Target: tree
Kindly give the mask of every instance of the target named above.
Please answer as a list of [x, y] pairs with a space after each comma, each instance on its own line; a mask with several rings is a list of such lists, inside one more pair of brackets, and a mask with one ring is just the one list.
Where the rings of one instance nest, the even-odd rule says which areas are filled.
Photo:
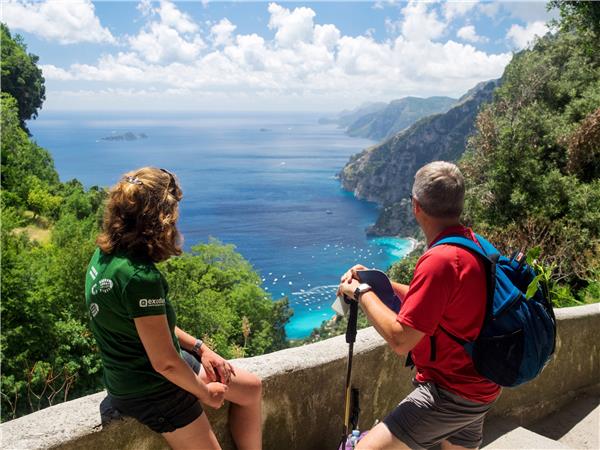
[[9, 94], [2, 92], [1, 97], [1, 105], [2, 109], [1, 120], [1, 179], [3, 192], [13, 193], [6, 202], [9, 205], [15, 203], [23, 207], [28, 201], [29, 187], [25, 180], [32, 175], [52, 189], [56, 188], [59, 183], [58, 175], [55, 169], [53, 160], [49, 152], [33, 142], [19, 124], [17, 100]]
[[286, 347], [285, 326], [292, 314], [287, 299], [272, 301], [270, 296], [260, 286], [260, 278], [249, 263], [236, 251], [233, 245], [224, 245], [213, 239], [206, 243], [193, 247], [191, 252], [164, 262], [159, 266], [169, 284], [169, 295], [177, 314], [178, 323], [184, 330], [201, 337], [212, 345], [214, 349], [227, 357], [254, 356]]
[[25, 121], [37, 117], [38, 111], [42, 106], [45, 96], [44, 78], [41, 69], [37, 66], [38, 56], [26, 52], [27, 48], [21, 36], [17, 35], [13, 38], [7, 26], [0, 23], [1, 43], [1, 91], [9, 94], [18, 101], [18, 114], [20, 125], [26, 131]]
[[576, 32], [581, 35], [591, 34], [600, 37], [600, 3], [593, 1], [578, 1], [550, 0], [547, 6], [549, 10], [555, 8], [559, 10], [560, 16], [560, 20], [553, 23], [557, 27], [566, 32]]
[[[516, 54], [505, 70], [501, 85], [495, 92], [494, 100], [481, 111], [477, 119], [476, 131], [460, 164], [468, 184], [465, 207], [465, 220], [487, 236], [505, 253], [540, 245], [543, 264], [553, 268], [553, 281], [565, 283], [574, 293], [594, 281], [600, 262], [600, 182], [598, 175], [599, 160], [597, 110], [600, 99], [600, 50], [598, 42], [590, 43], [586, 32], [581, 33], [576, 29], [540, 38], [533, 49]], [[589, 45], [595, 46], [595, 52], [589, 52]]]

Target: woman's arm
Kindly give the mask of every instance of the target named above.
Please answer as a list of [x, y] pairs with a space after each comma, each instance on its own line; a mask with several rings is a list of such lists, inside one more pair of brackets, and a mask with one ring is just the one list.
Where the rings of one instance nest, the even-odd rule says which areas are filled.
[[[235, 370], [231, 364], [203, 343], [198, 352], [198, 354], [201, 358], [201, 362], [208, 376], [211, 381], [216, 381], [218, 380], [226, 384], [230, 382], [232, 375], [235, 375]], [[181, 345], [185, 350], [192, 351], [197, 340], [192, 336], [178, 327], [175, 327], [175, 333]], [[217, 379], [217, 373], [219, 376]]]
[[166, 315], [155, 315], [133, 318], [136, 328], [153, 368], [171, 382], [194, 395], [204, 403], [214, 408], [219, 408], [223, 404], [224, 394], [228, 389], [226, 385], [219, 383], [213, 383], [205, 384], [196, 376], [192, 370], [177, 352], [172, 342], [172, 338], [169, 330]]
[[[196, 338], [176, 326], [175, 329], [175, 334], [178, 339], [180, 344], [182, 348], [190, 352], [192, 351], [196, 342]], [[202, 353], [206, 346], [204, 343], [200, 348], [198, 354], [200, 356], [202, 356]]]

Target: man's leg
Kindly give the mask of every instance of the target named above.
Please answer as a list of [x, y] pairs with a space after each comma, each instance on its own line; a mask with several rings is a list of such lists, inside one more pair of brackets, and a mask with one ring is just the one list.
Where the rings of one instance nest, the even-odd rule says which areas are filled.
[[379, 423], [365, 435], [365, 437], [358, 443], [357, 450], [409, 450], [411, 449], [392, 434], [384, 423]]
[[442, 450], [461, 450], [466, 449], [471, 450], [478, 449], [482, 443], [483, 439], [483, 427], [485, 415], [482, 416], [456, 433], [450, 436], [442, 442]]

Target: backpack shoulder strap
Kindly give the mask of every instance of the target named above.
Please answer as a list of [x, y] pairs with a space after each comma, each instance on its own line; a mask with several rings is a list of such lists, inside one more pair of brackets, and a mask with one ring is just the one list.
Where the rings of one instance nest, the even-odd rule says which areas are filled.
[[[493, 310], [493, 304], [496, 280], [496, 264], [500, 256], [495, 247], [481, 236], [476, 234], [477, 243], [463, 236], [450, 236], [443, 238], [434, 244], [432, 247], [445, 244], [457, 246], [470, 251], [479, 256], [484, 263], [486, 274], [486, 312], [484, 321], [484, 325], [489, 321]], [[452, 334], [445, 330], [442, 331], [454, 338]]]
[[470, 239], [463, 236], [449, 236], [444, 238], [443, 238], [434, 244], [432, 247], [435, 247], [440, 245], [447, 244], [458, 246], [464, 248], [473, 252], [481, 257], [486, 261], [491, 262], [487, 254], [482, 247]]

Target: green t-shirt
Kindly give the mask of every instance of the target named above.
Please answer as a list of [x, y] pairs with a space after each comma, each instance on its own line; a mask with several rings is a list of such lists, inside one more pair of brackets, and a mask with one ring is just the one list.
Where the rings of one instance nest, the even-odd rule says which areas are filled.
[[137, 317], [166, 314], [174, 345], [178, 353], [180, 352], [179, 342], [174, 332], [176, 321], [175, 311], [167, 298], [168, 290], [167, 282], [152, 262], [141, 260], [134, 260], [122, 253], [106, 254], [96, 248], [87, 269], [85, 291], [86, 302], [90, 316], [90, 326], [99, 347], [104, 368], [104, 379], [105, 387], [111, 395], [121, 398], [129, 398], [156, 392], [170, 385], [169, 381], [153, 369], [136, 329], [133, 319]]

